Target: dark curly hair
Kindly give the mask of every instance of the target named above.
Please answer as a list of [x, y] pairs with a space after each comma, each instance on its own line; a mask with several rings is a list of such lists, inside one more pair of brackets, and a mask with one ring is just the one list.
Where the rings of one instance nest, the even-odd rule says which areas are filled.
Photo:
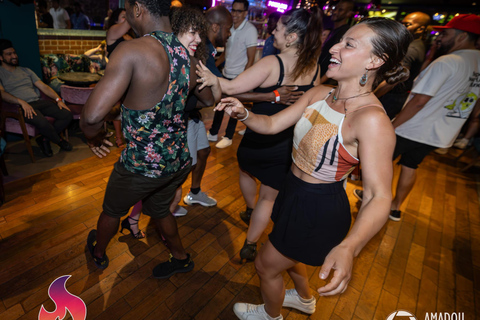
[[201, 11], [197, 9], [186, 6], [181, 7], [177, 7], [171, 8], [171, 25], [173, 33], [177, 36], [188, 32], [192, 30], [199, 33], [202, 42], [198, 44], [197, 49], [195, 53], [195, 57], [200, 60], [204, 63], [206, 63], [207, 53], [206, 46], [205, 42], [207, 38], [207, 23], [205, 18]]
[[167, 16], [169, 15], [170, 9], [171, 0], [128, 0], [129, 4], [132, 6], [137, 2], [141, 3], [143, 5], [148, 9], [150, 13], [158, 17]]

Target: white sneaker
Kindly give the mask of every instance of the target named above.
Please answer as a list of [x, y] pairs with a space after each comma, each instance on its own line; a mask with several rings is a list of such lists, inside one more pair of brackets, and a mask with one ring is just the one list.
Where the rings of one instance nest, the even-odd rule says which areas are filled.
[[218, 135], [211, 135], [209, 131], [207, 131], [207, 137], [208, 141], [215, 142], [218, 140]]
[[281, 315], [275, 318], [269, 316], [266, 312], [264, 308], [264, 304], [258, 305], [251, 304], [245, 303], [235, 303], [233, 309], [235, 314], [239, 319], [246, 320], [283, 320], [283, 316]]
[[296, 290], [297, 289], [288, 289], [290, 290], [286, 290], [285, 296], [283, 304], [284, 307], [290, 307], [308, 314], [312, 314], [315, 312], [316, 308], [316, 301], [315, 297], [311, 297], [313, 298], [308, 302], [302, 302]]
[[210, 197], [205, 193], [201, 191], [198, 194], [194, 194], [190, 191], [184, 198], [184, 203], [188, 205], [192, 205], [197, 203], [201, 205], [207, 207], [214, 206], [218, 203], [217, 202], [216, 200]]
[[443, 155], [448, 153], [448, 149], [450, 148], [439, 148], [434, 150], [435, 153]]
[[468, 145], [470, 140], [465, 138], [460, 138], [462, 139], [457, 139], [453, 145], [455, 147], [461, 149], [466, 149]]
[[175, 217], [179, 217], [184, 216], [188, 213], [187, 209], [185, 209], [185, 208], [181, 206], [177, 206], [173, 213], [172, 213]]
[[238, 131], [238, 134], [243, 136], [245, 134], [246, 130], [247, 129], [243, 129], [243, 130]]
[[221, 149], [224, 148], [228, 147], [228, 146], [232, 145], [232, 139], [226, 138], [228, 137], [223, 137], [221, 141], [219, 141], [216, 145], [216, 147]]

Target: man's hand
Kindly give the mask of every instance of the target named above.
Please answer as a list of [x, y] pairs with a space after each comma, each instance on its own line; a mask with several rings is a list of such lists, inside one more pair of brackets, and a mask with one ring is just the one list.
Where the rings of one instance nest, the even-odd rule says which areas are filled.
[[296, 86], [283, 86], [277, 89], [277, 90], [280, 95], [280, 99], [279, 104], [291, 105], [297, 101], [304, 93], [303, 91], [294, 91], [298, 89], [298, 87]]
[[329, 276], [331, 270], [334, 269], [333, 277], [329, 283], [316, 291], [322, 296], [328, 296], [343, 293], [346, 289], [351, 278], [354, 254], [353, 254], [352, 250], [341, 244], [332, 249], [327, 256], [318, 276], [324, 280]]
[[87, 139], [87, 143], [90, 148], [95, 155], [100, 158], [106, 157], [108, 153], [110, 153], [109, 147], [113, 146], [113, 145], [110, 141], [106, 139], [106, 132], [102, 131], [94, 137], [92, 138]]
[[57, 102], [57, 106], [61, 109], [65, 109], [69, 111], [71, 111], [65, 104], [64, 102], [60, 100], [60, 101]]
[[33, 108], [33, 107], [26, 102], [25, 101], [21, 101], [20, 104], [24, 112], [24, 116], [28, 119], [33, 119], [33, 116], [36, 115], [37, 115]]

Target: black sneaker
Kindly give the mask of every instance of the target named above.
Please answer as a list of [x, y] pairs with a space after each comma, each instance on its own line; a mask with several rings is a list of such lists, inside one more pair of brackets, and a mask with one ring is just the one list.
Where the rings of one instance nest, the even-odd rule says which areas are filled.
[[240, 214], [239, 214], [242, 221], [243, 221], [248, 225], [249, 225], [251, 217], [253, 210], [254, 209], [248, 208], [244, 211], [240, 212]]
[[94, 254], [94, 249], [97, 242], [96, 241], [96, 230], [94, 229], [90, 231], [90, 232], [87, 239], [87, 246], [90, 253], [96, 266], [101, 269], [103, 269], [107, 268], [109, 264], [109, 260], [105, 252], [102, 258], [97, 258]]
[[71, 144], [67, 141], [62, 139], [58, 144], [62, 150], [69, 151], [71, 151], [73, 148]]
[[360, 201], [364, 200], [363, 199], [363, 190], [358, 189], [354, 189], [353, 193], [356, 198]]
[[156, 266], [153, 270], [153, 277], [159, 279], [163, 279], [168, 278], [173, 275], [177, 273], [185, 273], [191, 271], [194, 267], [194, 263], [191, 259], [189, 254], [187, 252], [187, 258], [183, 260], [179, 260], [175, 258], [170, 254], [169, 260]]
[[391, 220], [396, 221], [400, 221], [401, 219], [401, 211], [399, 210], [391, 210], [389, 217]]
[[53, 154], [49, 140], [45, 139], [45, 138], [41, 136], [37, 138], [36, 139], [37, 144], [44, 155], [48, 157], [52, 157], [53, 155]]

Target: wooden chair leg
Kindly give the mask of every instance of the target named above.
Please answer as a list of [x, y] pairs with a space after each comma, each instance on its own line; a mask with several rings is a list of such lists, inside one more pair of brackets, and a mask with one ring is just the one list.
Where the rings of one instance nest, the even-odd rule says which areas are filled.
[[31, 144], [30, 138], [27, 131], [24, 120], [25, 119], [21, 118], [19, 120], [20, 125], [22, 129], [23, 134], [26, 146], [32, 161], [33, 162], [35, 162], [35, 156], [34, 158], [33, 150]]

